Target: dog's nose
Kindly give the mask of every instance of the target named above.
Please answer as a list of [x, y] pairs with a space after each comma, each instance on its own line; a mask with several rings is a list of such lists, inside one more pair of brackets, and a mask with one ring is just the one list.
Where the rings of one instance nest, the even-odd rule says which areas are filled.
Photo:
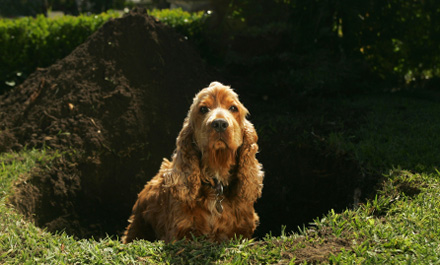
[[211, 123], [211, 127], [215, 129], [218, 132], [222, 132], [226, 130], [229, 125], [227, 121], [225, 119], [221, 118], [217, 119], [216, 119]]

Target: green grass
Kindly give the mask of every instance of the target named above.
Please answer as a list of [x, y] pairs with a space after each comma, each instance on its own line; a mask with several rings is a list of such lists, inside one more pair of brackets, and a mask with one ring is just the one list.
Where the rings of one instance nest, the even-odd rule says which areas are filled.
[[237, 264], [294, 263], [377, 264], [437, 264], [440, 258], [440, 174], [438, 170], [440, 161], [440, 107], [435, 94], [422, 92], [412, 94], [404, 93], [371, 95], [346, 99], [329, 99], [328, 104], [338, 109], [357, 110], [361, 114], [356, 126], [348, 127], [341, 126], [325, 135], [319, 135], [332, 150], [349, 153], [361, 164], [365, 172], [383, 173], [384, 178], [374, 197], [354, 209], [348, 209], [340, 213], [331, 211], [323, 217], [318, 216], [312, 224], [296, 233], [273, 237], [269, 235], [263, 240], [247, 240], [235, 239], [225, 243], [217, 244], [198, 239], [167, 244], [160, 242], [137, 241], [128, 245], [121, 244], [118, 238], [110, 237], [100, 240], [77, 240], [63, 233], [51, 234], [29, 223], [8, 204], [8, 197], [13, 191], [13, 182], [26, 180], [26, 176], [36, 168], [50, 167], [52, 160], [63, 155], [51, 150], [26, 150], [19, 153], [0, 153], [0, 264], [149, 264], [153, 263], [168, 264]]
[[11, 191], [12, 184], [19, 179], [26, 179], [26, 175], [37, 166], [42, 168], [50, 166], [50, 161], [62, 155], [59, 152], [46, 149], [41, 150], [25, 150], [19, 153], [0, 153], [0, 192], [2, 199], [6, 198]]
[[[439, 223], [440, 217], [440, 173], [424, 174], [414, 174], [407, 171], [395, 170], [389, 177], [384, 188], [374, 200], [368, 202], [355, 211], [346, 211], [341, 214], [332, 214], [317, 223], [318, 228], [333, 223], [332, 228], [336, 229], [335, 233], [341, 230], [349, 234], [353, 241], [353, 249], [333, 256], [331, 260], [336, 263], [347, 264], [437, 264], [440, 260], [440, 227]], [[414, 189], [419, 190], [417, 195], [408, 196], [394, 184], [403, 182], [409, 185], [414, 185]], [[331, 221], [327, 219], [336, 219]]]
[[438, 135], [440, 131], [440, 109], [438, 104], [440, 97], [435, 93], [423, 92], [416, 93], [388, 94], [379, 96], [371, 95], [356, 99], [349, 102], [343, 102], [350, 108], [364, 109], [365, 117], [358, 117], [366, 120], [356, 131], [348, 133], [344, 132], [337, 132], [330, 134], [329, 144], [345, 151], [354, 153], [357, 160], [366, 168], [382, 171], [394, 166], [419, 171], [433, 172], [434, 168], [440, 168], [440, 155], [437, 151], [440, 147], [440, 139]]

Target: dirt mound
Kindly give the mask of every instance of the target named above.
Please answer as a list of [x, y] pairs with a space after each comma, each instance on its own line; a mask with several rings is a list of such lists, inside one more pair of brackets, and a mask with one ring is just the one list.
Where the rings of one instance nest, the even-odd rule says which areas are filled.
[[174, 148], [175, 140], [193, 96], [199, 90], [207, 85], [211, 80], [199, 56], [182, 36], [177, 35], [174, 31], [141, 12], [134, 12], [122, 18], [109, 21], [69, 55], [48, 68], [36, 70], [21, 86], [0, 98], [0, 151], [19, 150], [25, 147], [48, 147], [66, 152], [65, 156], [53, 162], [55, 166], [48, 172], [33, 172], [28, 182], [20, 183], [13, 200], [18, 209], [27, 214], [40, 226], [48, 227], [50, 231], [64, 230], [79, 237], [102, 236], [106, 233], [115, 234], [124, 227], [137, 193], [149, 177], [156, 173], [163, 157], [169, 157]]

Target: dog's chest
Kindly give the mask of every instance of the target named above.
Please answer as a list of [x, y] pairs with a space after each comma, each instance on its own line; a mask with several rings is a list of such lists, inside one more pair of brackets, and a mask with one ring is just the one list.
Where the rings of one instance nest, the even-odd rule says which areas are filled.
[[223, 194], [223, 187], [217, 187], [207, 186], [202, 193], [203, 198], [200, 206], [205, 209], [205, 220], [207, 226], [212, 230], [211, 233], [215, 232], [217, 228], [219, 221], [223, 219], [225, 215], [229, 215], [229, 207], [227, 207], [224, 195]]

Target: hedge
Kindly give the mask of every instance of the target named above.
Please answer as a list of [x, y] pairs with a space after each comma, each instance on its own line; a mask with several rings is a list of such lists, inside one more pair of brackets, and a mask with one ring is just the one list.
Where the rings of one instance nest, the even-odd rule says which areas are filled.
[[23, 80], [38, 67], [46, 67], [52, 64], [57, 60], [66, 56], [109, 19], [119, 16], [116, 12], [110, 12], [97, 15], [64, 16], [59, 18], [47, 18], [41, 14], [35, 18], [26, 17], [15, 19], [0, 19], [0, 93], [7, 89], [14, 86]]
[[177, 31], [185, 36], [191, 38], [197, 42], [200, 36], [205, 28], [207, 15], [206, 13], [202, 11], [191, 13], [181, 10], [183, 9], [177, 8], [179, 9], [164, 9], [160, 10], [156, 9], [148, 11], [148, 14], [155, 17], [164, 23], [172, 27]]

